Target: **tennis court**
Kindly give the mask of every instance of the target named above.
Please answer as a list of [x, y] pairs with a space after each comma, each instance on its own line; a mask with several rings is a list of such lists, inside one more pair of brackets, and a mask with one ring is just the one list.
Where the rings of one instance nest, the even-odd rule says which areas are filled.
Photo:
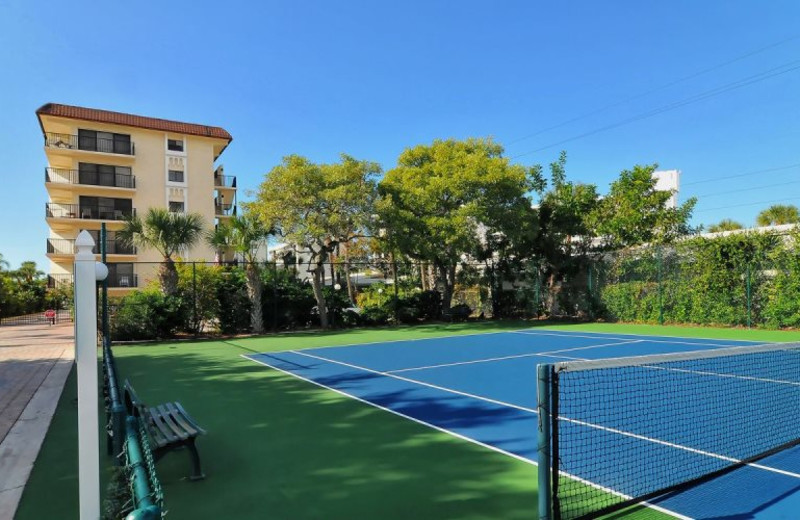
[[[296, 377], [532, 464], [537, 460], [537, 369], [538, 364], [689, 352], [751, 346], [757, 342], [588, 332], [571, 332], [538, 328], [515, 331], [326, 347], [247, 355], [249, 359]], [[652, 508], [665, 513], [665, 518], [794, 518], [800, 506], [800, 448], [790, 448], [697, 486], [649, 501]], [[616, 468], [641, 480], [665, 472], [681, 471], [681, 468], [662, 467], [673, 460], [663, 452], [676, 450], [687, 455], [682, 459], [689, 466], [703, 466], [705, 460], [717, 459], [720, 454], [680, 443], [725, 436], [726, 431], [707, 431], [714, 421], [707, 418], [694, 432], [691, 421], [669, 429], [672, 439], [659, 439], [659, 429], [671, 424], [669, 416], [648, 416], [650, 432], [641, 436], [636, 416], [620, 418], [622, 426], [603, 429], [593, 446], [573, 456], [572, 464], [605, 475]], [[697, 408], [696, 401], [714, 399], [716, 395], [697, 396], [689, 392], [672, 392], [662, 396], [676, 411]], [[651, 460], [636, 460], [615, 455], [633, 440], [640, 445], [639, 454], [652, 454]], [[627, 494], [625, 487], [637, 484], [597, 482], [578, 474], [592, 487], [601, 487], [609, 493]], [[593, 398], [608, 400], [625, 391], [625, 381], [613, 381]], [[746, 423], [750, 409], [726, 402]], [[781, 381], [759, 381], [767, 390], [783, 388]], [[728, 387], [703, 386], [701, 391], [716, 394]], [[771, 427], [764, 424], [750, 428], [754, 437]], [[800, 396], [792, 394], [793, 401], [783, 406], [798, 409]], [[736, 375], [725, 380], [750, 380], [752, 376]], [[723, 413], [721, 408], [707, 408], [711, 414]]]

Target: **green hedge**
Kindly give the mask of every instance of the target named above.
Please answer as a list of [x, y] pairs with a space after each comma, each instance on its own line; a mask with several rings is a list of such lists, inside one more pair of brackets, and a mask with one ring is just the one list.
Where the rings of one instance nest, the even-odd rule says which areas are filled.
[[725, 237], [691, 239], [670, 247], [630, 250], [605, 257], [600, 267], [602, 274], [599, 294], [605, 317], [611, 320], [653, 323], [659, 322], [710, 325], [761, 326], [773, 328], [800, 327], [800, 244], [797, 234], [786, 236], [769, 233], [744, 233]]

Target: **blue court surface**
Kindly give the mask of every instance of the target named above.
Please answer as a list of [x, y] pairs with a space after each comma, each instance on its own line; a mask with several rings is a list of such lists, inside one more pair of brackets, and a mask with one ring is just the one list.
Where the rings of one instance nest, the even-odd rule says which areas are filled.
[[[517, 331], [443, 337], [425, 339], [317, 348], [246, 356], [254, 361], [409, 419], [530, 463], [535, 463], [537, 456], [537, 364], [573, 360], [589, 360], [693, 351], [751, 345], [755, 342], [603, 333], [578, 333], [536, 328]], [[774, 455], [683, 492], [672, 494], [650, 502], [651, 506], [679, 518], [716, 519], [800, 519], [800, 446]]]

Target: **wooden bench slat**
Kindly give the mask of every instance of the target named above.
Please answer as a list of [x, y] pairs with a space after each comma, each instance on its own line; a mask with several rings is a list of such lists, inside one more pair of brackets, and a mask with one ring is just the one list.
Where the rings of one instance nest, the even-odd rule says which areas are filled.
[[163, 423], [170, 429], [174, 436], [181, 440], [185, 440], [190, 436], [189, 433], [178, 424], [174, 417], [167, 408], [166, 404], [162, 404], [157, 407], [162, 419]]
[[177, 440], [175, 436], [163, 422], [161, 417], [157, 410], [153, 408], [147, 410], [150, 419], [149, 423], [152, 432], [156, 433], [156, 441], [157, 445], [162, 446]]
[[165, 406], [169, 410], [170, 414], [173, 419], [179, 426], [184, 431], [190, 436], [197, 436], [199, 433], [192, 423], [178, 410], [174, 403], [166, 403]]
[[203, 428], [199, 426], [199, 423], [195, 420], [193, 418], [183, 407], [178, 401], [173, 403], [182, 416], [197, 430], [200, 435], [205, 435], [208, 433]]

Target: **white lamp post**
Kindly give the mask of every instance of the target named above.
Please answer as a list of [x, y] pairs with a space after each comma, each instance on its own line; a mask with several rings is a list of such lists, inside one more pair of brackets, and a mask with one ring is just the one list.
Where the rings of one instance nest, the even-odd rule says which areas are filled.
[[77, 366], [78, 386], [79, 479], [80, 520], [96, 520], [100, 519], [99, 444], [97, 350], [97, 305], [96, 282], [107, 278], [108, 268], [103, 264], [95, 261], [95, 256], [92, 251], [96, 243], [85, 229], [78, 236], [75, 242], [77, 251], [74, 264], [75, 354]]

